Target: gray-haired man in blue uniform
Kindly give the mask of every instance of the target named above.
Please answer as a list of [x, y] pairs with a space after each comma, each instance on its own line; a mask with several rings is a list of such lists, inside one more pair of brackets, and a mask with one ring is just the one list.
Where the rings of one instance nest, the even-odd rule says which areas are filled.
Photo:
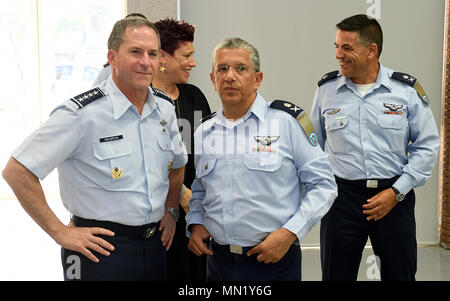
[[[195, 132], [195, 154], [196, 178], [192, 186], [193, 195], [190, 204], [190, 211], [186, 217], [190, 238], [188, 246], [196, 255], [207, 254], [207, 280], [282, 280], [301, 281], [301, 252], [299, 243], [308, 232], [328, 210], [336, 196], [336, 184], [326, 155], [318, 145], [315, 133], [307, 114], [295, 104], [278, 100], [268, 103], [257, 91], [264, 75], [260, 69], [259, 52], [249, 43], [239, 38], [228, 38], [215, 48], [211, 80], [222, 101], [222, 110], [206, 118]], [[203, 240], [212, 237], [210, 251]]]

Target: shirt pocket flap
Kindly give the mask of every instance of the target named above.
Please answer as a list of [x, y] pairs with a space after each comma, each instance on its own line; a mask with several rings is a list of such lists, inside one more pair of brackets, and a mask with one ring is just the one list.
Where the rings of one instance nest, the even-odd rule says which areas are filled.
[[247, 168], [251, 170], [255, 170], [262, 171], [273, 172], [277, 170], [281, 167], [281, 155], [278, 153], [258, 153], [254, 154], [245, 154], [244, 163]]
[[401, 116], [397, 115], [383, 114], [379, 114], [377, 120], [378, 118], [378, 123], [380, 127], [390, 129], [401, 129], [405, 128], [404, 122], [404, 118]]
[[348, 116], [330, 116], [332, 117], [327, 117], [325, 120], [325, 126], [326, 130], [334, 130], [341, 129], [347, 126], [348, 122]]
[[196, 173], [198, 178], [200, 178], [207, 175], [214, 169], [217, 159], [210, 159], [208, 160], [200, 160], [196, 169]]
[[105, 160], [124, 156], [132, 154], [131, 153], [131, 146], [128, 144], [121, 141], [119, 142], [111, 142], [95, 144], [94, 145], [93, 149], [94, 155], [97, 159], [101, 160]]
[[172, 149], [171, 144], [171, 140], [169, 135], [164, 135], [166, 136], [158, 136], [157, 138], [158, 144], [162, 150], [169, 151], [173, 150]]

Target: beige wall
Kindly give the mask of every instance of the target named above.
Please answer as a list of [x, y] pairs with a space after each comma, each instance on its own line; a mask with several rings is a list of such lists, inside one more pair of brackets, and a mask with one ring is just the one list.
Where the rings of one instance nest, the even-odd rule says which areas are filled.
[[127, 0], [127, 13], [137, 12], [142, 14], [146, 16], [150, 21], [154, 22], [168, 17], [176, 19], [177, 17], [177, 0]]
[[[370, 13], [374, 10], [384, 31], [384, 44], [381, 62], [384, 66], [416, 76], [432, 101], [431, 106], [438, 128], [441, 123], [441, 112], [444, 24], [445, 0], [398, 0], [394, 1], [380, 0], [348, 0], [344, 1], [326, 0], [284, 0], [280, 1], [264, 0], [181, 0], [180, 18], [196, 25], [194, 45], [197, 66], [191, 74], [190, 81], [204, 92], [213, 110], [219, 110], [220, 101], [209, 79], [211, 68], [211, 52], [218, 42], [228, 36], [238, 36], [248, 40], [258, 48], [261, 58], [261, 68], [265, 75], [259, 91], [267, 101], [275, 99], [284, 99], [295, 103], [309, 113], [318, 80], [327, 72], [337, 70], [334, 45], [336, 29], [335, 24], [344, 18], [357, 13]], [[432, 177], [425, 186], [416, 189], [416, 207], [417, 239], [419, 244], [438, 244], [439, 166], [436, 165]], [[304, 240], [303, 245], [318, 245], [319, 239], [318, 225]]]
[[[208, 0], [180, 0], [180, 18], [197, 25], [195, 39], [197, 69], [192, 73], [191, 82], [201, 88], [207, 97], [212, 109], [216, 110], [221, 106], [209, 80], [211, 51], [216, 43], [226, 37], [236, 35], [248, 40], [260, 50], [265, 78], [260, 91], [267, 99], [286, 99], [296, 103], [309, 112], [317, 80], [325, 73], [337, 69], [334, 57], [335, 24], [343, 18], [355, 13], [367, 13], [376, 12], [384, 32], [384, 47], [381, 62], [387, 67], [411, 74], [418, 78], [432, 100], [432, 107], [438, 127], [440, 125], [442, 86], [444, 13], [445, 8], [444, 1], [407, 0], [387, 1], [349, 0], [337, 3], [332, 0], [312, 1], [283, 0], [276, 5], [270, 0]], [[439, 167], [436, 165], [432, 177], [425, 186], [416, 189], [416, 207], [417, 239], [420, 244], [434, 244], [438, 242]], [[177, 18], [177, 0], [127, 0], [127, 12], [139, 12], [145, 15], [153, 22], [166, 17]], [[304, 245], [318, 245], [318, 226], [304, 239]]]

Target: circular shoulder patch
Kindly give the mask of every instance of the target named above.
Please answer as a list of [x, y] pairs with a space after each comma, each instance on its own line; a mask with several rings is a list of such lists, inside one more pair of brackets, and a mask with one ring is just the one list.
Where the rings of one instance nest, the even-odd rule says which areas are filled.
[[318, 142], [318, 140], [317, 136], [315, 132], [311, 132], [310, 137], [309, 135], [309, 140], [311, 144], [311, 145], [316, 146], [317, 146]]

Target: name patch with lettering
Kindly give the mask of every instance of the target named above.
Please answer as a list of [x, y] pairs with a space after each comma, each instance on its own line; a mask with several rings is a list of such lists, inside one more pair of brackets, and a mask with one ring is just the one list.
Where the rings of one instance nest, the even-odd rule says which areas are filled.
[[100, 143], [109, 142], [123, 139], [123, 135], [118, 135], [116, 136], [106, 137], [98, 139], [100, 140]]

